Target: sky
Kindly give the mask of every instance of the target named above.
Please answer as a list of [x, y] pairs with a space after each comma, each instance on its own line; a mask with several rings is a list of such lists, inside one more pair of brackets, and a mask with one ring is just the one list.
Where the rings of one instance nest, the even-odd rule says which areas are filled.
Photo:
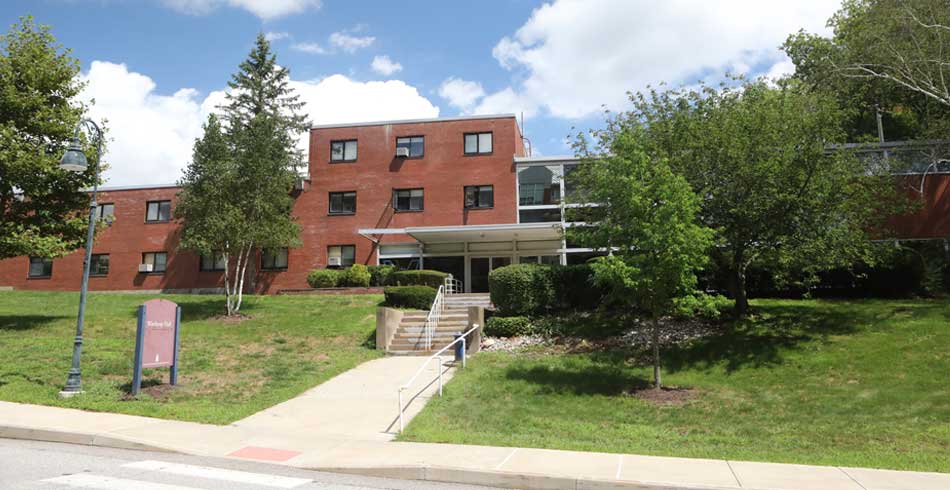
[[322, 124], [504, 113], [524, 114], [524, 128], [535, 155], [570, 155], [570, 134], [603, 126], [604, 112], [629, 109], [627, 93], [663, 83], [672, 86], [718, 81], [728, 72], [773, 77], [792, 72], [794, 67], [778, 48], [788, 35], [801, 29], [827, 35], [826, 20], [841, 6], [839, 0], [558, 0], [546, 2], [519, 0], [444, 1], [266, 0], [6, 0], [0, 3], [0, 18], [8, 27], [26, 14], [51, 27], [54, 37], [80, 61], [86, 87], [81, 97], [91, 104], [89, 116], [108, 125], [107, 185], [173, 184], [190, 160], [192, 147], [207, 116], [223, 101], [228, 80], [251, 49], [257, 33], [266, 33], [281, 65], [289, 68], [293, 87], [306, 104], [305, 111], [312, 124]]

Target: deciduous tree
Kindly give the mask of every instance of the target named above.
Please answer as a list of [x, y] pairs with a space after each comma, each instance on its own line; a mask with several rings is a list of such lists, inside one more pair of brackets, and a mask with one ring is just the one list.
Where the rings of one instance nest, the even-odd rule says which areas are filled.
[[[86, 213], [91, 198], [82, 189], [92, 186], [94, 177], [92, 165], [86, 172], [79, 174], [59, 169], [58, 162], [86, 109], [77, 98], [84, 85], [78, 80], [79, 62], [56, 42], [48, 26], [36, 25], [31, 17], [24, 17], [0, 38], [0, 259], [26, 255], [54, 257], [63, 255], [83, 245], [88, 224]], [[87, 153], [93, 162], [94, 147], [90, 144]]]
[[645, 152], [636, 134], [623, 129], [617, 132], [602, 133], [598, 148], [572, 175], [577, 189], [575, 199], [583, 203], [599, 203], [596, 226], [579, 228], [571, 232], [578, 241], [593, 248], [611, 251], [609, 255], [593, 262], [594, 280], [608, 291], [608, 300], [647, 312], [652, 320], [652, 345], [655, 388], [661, 388], [660, 347], [661, 317], [673, 313], [679, 299], [696, 294], [696, 272], [707, 260], [713, 231], [696, 222], [701, 203], [684, 177], [674, 174], [665, 158], [653, 157]]

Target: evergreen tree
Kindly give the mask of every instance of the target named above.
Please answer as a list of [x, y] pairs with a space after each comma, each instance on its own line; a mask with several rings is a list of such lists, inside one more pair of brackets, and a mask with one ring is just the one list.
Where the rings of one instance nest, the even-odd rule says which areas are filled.
[[181, 247], [207, 255], [223, 256], [226, 265], [224, 274], [228, 316], [238, 313], [241, 305], [247, 268], [259, 250], [298, 246], [300, 228], [292, 214], [293, 198], [290, 194], [297, 176], [296, 167], [301, 161], [301, 154], [296, 147], [296, 135], [309, 126], [299, 111], [303, 105], [289, 86], [289, 70], [278, 66], [266, 39], [260, 34], [254, 48], [229, 83], [230, 90], [223, 108], [223, 125], [213, 116], [209, 117], [203, 137], [196, 141], [193, 158], [182, 180], [176, 217], [183, 220]]

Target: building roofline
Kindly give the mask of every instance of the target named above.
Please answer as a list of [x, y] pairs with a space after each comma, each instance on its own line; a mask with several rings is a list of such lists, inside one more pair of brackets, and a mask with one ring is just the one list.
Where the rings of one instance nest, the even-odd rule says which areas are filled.
[[[97, 188], [99, 192], [112, 192], [116, 191], [139, 190], [170, 188], [179, 188], [177, 184], [172, 183], [170, 184], [152, 184], [136, 185], [114, 186], [106, 186]], [[92, 192], [92, 188], [87, 188], [82, 191], [88, 192]]]
[[550, 156], [540, 156], [514, 157], [514, 163], [530, 163], [551, 162], [574, 161], [579, 161], [581, 158], [574, 155], [554, 155]]
[[517, 118], [514, 113], [504, 113], [502, 114], [478, 115], [430, 118], [395, 120], [373, 121], [364, 122], [315, 125], [311, 126], [310, 130], [321, 129], [371, 126], [407, 124], [472, 120]]

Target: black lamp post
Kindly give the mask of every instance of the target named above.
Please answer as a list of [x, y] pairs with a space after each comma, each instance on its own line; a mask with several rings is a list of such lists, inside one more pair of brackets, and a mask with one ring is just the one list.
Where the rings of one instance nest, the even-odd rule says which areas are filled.
[[59, 394], [63, 398], [82, 393], [80, 363], [83, 340], [82, 336], [89, 276], [91, 264], [91, 253], [93, 245], [97, 207], [97, 196], [99, 176], [99, 161], [102, 149], [102, 131], [92, 120], [83, 119], [77, 128], [74, 137], [60, 161], [60, 167], [65, 170], [76, 172], [85, 172], [88, 167], [87, 159], [82, 150], [79, 138], [79, 131], [84, 125], [88, 131], [94, 130], [97, 143], [97, 151], [94, 164], [95, 171], [92, 198], [90, 206], [89, 218], [84, 260], [84, 268], [83, 272], [76, 332], [73, 351], [72, 362], [65, 386]]

